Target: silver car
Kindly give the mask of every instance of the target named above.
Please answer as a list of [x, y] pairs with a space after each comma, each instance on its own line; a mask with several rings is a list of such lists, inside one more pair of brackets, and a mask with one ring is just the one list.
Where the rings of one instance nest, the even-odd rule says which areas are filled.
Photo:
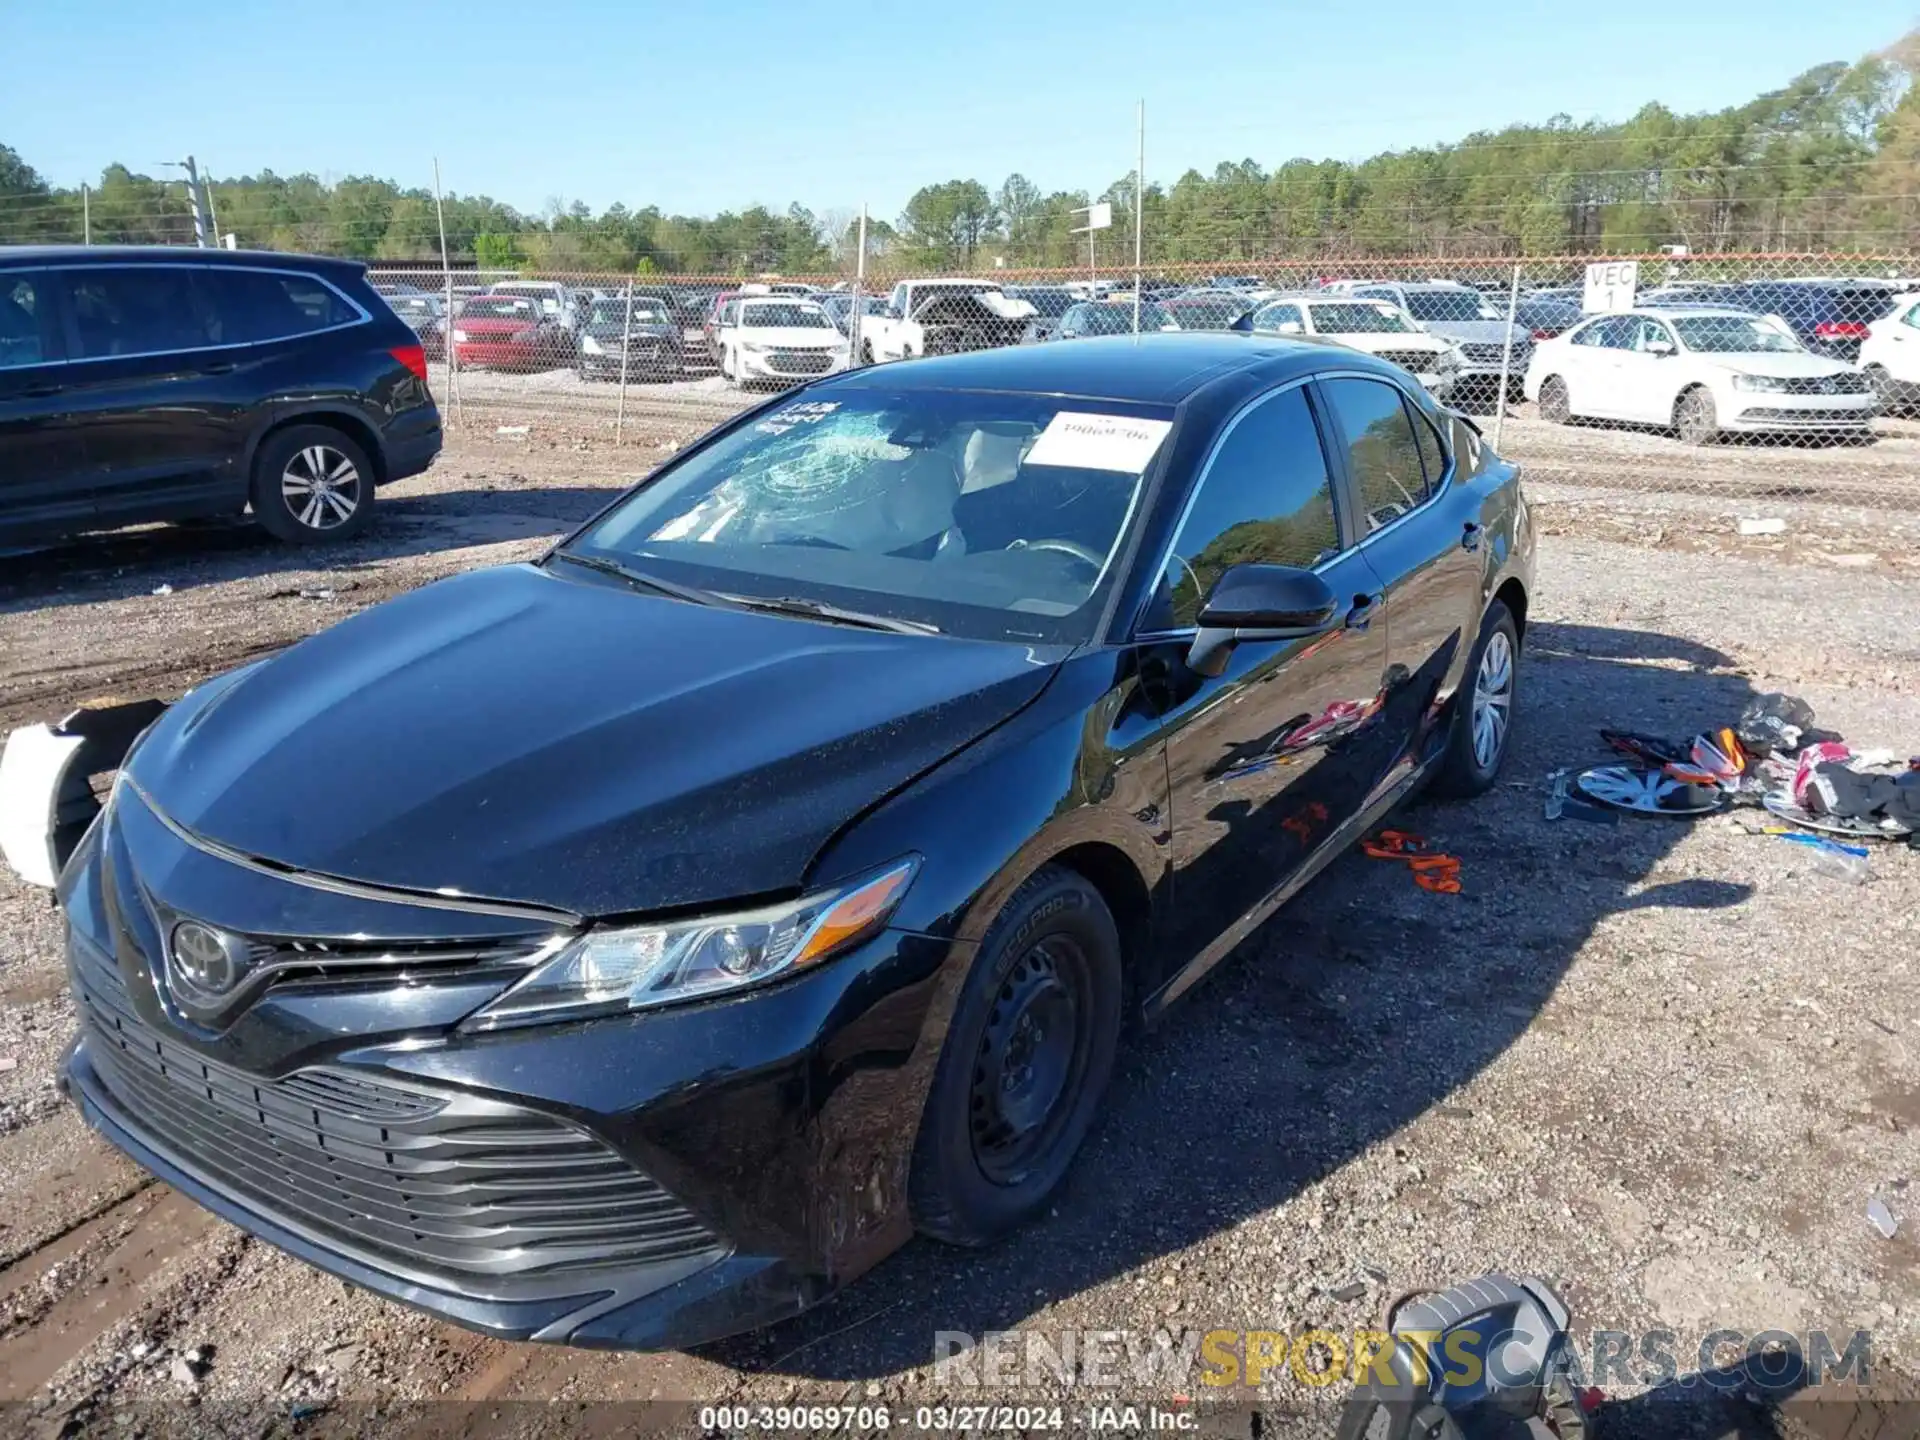
[[[1406, 310], [1422, 330], [1448, 342], [1450, 349], [1441, 358], [1434, 394], [1447, 404], [1489, 403], [1498, 389], [1509, 332], [1504, 306], [1466, 285], [1443, 281], [1421, 282], [1342, 282], [1333, 288], [1357, 298], [1391, 301]], [[1533, 346], [1532, 332], [1524, 323], [1511, 326], [1512, 355], [1505, 360], [1508, 400], [1517, 402]]]

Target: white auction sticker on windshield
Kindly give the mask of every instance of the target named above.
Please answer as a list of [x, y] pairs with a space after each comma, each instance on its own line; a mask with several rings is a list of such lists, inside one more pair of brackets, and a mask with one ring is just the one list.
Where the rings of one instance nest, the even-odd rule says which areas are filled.
[[1142, 474], [1172, 426], [1170, 421], [1091, 413], [1059, 411], [1029, 449], [1024, 461], [1025, 465], [1046, 465]]

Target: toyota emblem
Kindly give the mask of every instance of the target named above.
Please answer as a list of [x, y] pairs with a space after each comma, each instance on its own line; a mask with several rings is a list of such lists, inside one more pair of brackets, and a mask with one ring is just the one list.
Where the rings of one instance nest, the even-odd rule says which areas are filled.
[[169, 977], [179, 998], [189, 1003], [217, 1000], [230, 994], [241, 981], [249, 961], [248, 948], [243, 940], [197, 921], [185, 920], [173, 926], [169, 947]]

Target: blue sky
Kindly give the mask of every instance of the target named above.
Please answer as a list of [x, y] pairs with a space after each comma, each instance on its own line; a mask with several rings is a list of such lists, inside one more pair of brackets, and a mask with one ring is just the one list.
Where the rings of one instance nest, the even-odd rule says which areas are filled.
[[1133, 167], [1135, 101], [1147, 101], [1147, 174], [1161, 183], [1224, 159], [1353, 158], [1555, 114], [1619, 119], [1653, 98], [1686, 112], [1742, 101], [1825, 59], [1854, 59], [1920, 22], [1917, 0], [1617, 0], [1593, 7], [1540, 0], [1376, 0], [1344, 7], [1291, 1], [973, 0], [964, 5], [767, 0], [662, 5], [643, 0], [472, 0], [294, 5], [227, 0], [136, 5], [127, 0], [14, 1], [9, 8], [0, 138], [56, 183], [77, 184], [116, 159], [142, 170], [192, 151], [214, 173], [372, 174], [425, 186], [436, 154], [447, 186], [538, 210], [550, 197], [697, 212], [797, 199], [818, 211], [859, 207], [891, 219], [917, 184], [964, 176], [995, 185], [1016, 169], [1045, 189], [1100, 188]]

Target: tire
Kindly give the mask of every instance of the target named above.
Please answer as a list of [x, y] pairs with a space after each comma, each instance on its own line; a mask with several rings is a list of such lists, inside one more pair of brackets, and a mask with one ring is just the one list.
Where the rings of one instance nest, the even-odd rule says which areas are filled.
[[1117, 926], [1097, 890], [1083, 877], [1065, 867], [1044, 866], [1018, 888], [989, 928], [959, 995], [916, 1140], [909, 1185], [911, 1212], [919, 1232], [952, 1245], [981, 1246], [1006, 1235], [1042, 1210], [1063, 1181], [1097, 1111], [1113, 1066], [1122, 1019], [1123, 971]]
[[863, 341], [861, 350], [862, 364], [866, 366], [872, 366], [876, 364], [875, 354], [870, 342]]
[[1886, 368], [1878, 364], [1869, 364], [1864, 368], [1876, 398], [1880, 414], [1890, 416], [1902, 414], [1915, 407], [1901, 394], [1901, 388]]
[[[294, 425], [268, 436], [256, 456], [250, 488], [250, 506], [257, 522], [279, 541], [303, 544], [349, 539], [365, 530], [372, 519], [375, 494], [375, 471], [362, 445], [340, 430], [324, 424]], [[315, 486], [315, 471], [327, 483]]]
[[[1432, 782], [1433, 792], [1446, 798], [1468, 798], [1486, 792], [1495, 782], [1510, 747], [1518, 674], [1519, 642], [1517, 626], [1505, 602], [1494, 600], [1486, 612], [1456, 704], [1441, 765]], [[1487, 725], [1491, 727], [1491, 745], [1483, 745], [1482, 712], [1488, 712]]]
[[1717, 414], [1711, 393], [1703, 386], [1696, 385], [1679, 395], [1674, 408], [1674, 427], [1680, 439], [1686, 444], [1698, 446], [1710, 443], [1719, 433]]
[[1570, 424], [1572, 417], [1569, 393], [1565, 382], [1558, 374], [1547, 378], [1541, 385], [1538, 401], [1538, 414], [1543, 421], [1558, 425]]

